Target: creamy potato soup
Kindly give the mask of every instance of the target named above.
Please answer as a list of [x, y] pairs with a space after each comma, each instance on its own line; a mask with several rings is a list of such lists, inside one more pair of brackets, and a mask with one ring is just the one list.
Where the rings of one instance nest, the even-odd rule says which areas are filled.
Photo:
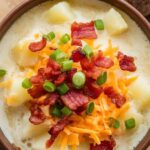
[[41, 4], [30, 10], [19, 18], [11, 27], [0, 42], [1, 55], [0, 56], [0, 93], [0, 127], [10, 142], [14, 144], [22, 150], [68, 150], [132, 150], [137, 146], [148, 130], [150, 126], [150, 82], [149, 78], [150, 74], [150, 42], [140, 28], [131, 18], [121, 11], [106, 3], [96, 0], [73, 0], [69, 1], [49, 1]]

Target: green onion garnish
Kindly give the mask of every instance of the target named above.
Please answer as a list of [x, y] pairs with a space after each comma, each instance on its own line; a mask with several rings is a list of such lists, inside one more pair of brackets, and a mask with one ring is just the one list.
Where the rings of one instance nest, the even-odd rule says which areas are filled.
[[61, 94], [62, 95], [68, 92], [69, 90], [69, 86], [68, 88], [67, 84], [64, 83], [60, 85], [57, 87], [57, 89], [60, 95]]
[[56, 87], [52, 82], [46, 81], [45, 82], [43, 85], [43, 88], [48, 92], [54, 92], [56, 88]]
[[58, 49], [54, 51], [50, 56], [50, 58], [51, 58], [59, 63], [63, 62], [67, 57], [67, 55], [63, 52], [60, 50]]
[[95, 26], [97, 30], [104, 30], [104, 24], [102, 20], [100, 19], [96, 20], [95, 21]]
[[68, 107], [64, 107], [61, 111], [62, 112], [64, 116], [68, 116], [72, 114], [72, 112]]
[[32, 87], [32, 84], [28, 78], [25, 78], [22, 83], [22, 87], [26, 89], [28, 89]]
[[119, 120], [118, 120], [114, 118], [110, 118], [110, 127], [112, 127], [116, 129], [120, 127], [120, 123]]
[[131, 118], [125, 121], [125, 123], [126, 129], [130, 129], [135, 128], [136, 124], [135, 119], [133, 118]]
[[4, 77], [6, 74], [7, 73], [6, 70], [2, 69], [0, 69], [0, 77]]
[[97, 84], [100, 85], [104, 84], [107, 80], [107, 72], [102, 72], [104, 73], [101, 73], [99, 77], [97, 79]]
[[55, 33], [53, 32], [49, 32], [51, 33], [45, 34], [43, 35], [43, 39], [44, 38], [48, 41], [52, 41], [55, 37]]
[[60, 106], [56, 104], [56, 105], [53, 106], [51, 112], [50, 113], [54, 116], [60, 118], [62, 115]]
[[73, 62], [72, 60], [65, 60], [67, 61], [63, 61], [62, 64], [62, 71], [67, 71], [71, 70]]
[[82, 88], [85, 83], [86, 79], [85, 74], [82, 72], [76, 72], [73, 76], [72, 81], [75, 87], [75, 88], [79, 89]]
[[55, 38], [55, 33], [53, 32], [51, 32], [47, 34], [48, 39], [51, 41]]
[[70, 36], [68, 34], [64, 34], [61, 38], [60, 41], [60, 43], [66, 44], [70, 39]]
[[93, 54], [93, 52], [90, 46], [89, 45], [85, 45], [83, 49], [83, 51], [87, 57], [91, 57]]
[[94, 102], [90, 102], [88, 105], [86, 110], [86, 114], [91, 114], [93, 112], [94, 108]]

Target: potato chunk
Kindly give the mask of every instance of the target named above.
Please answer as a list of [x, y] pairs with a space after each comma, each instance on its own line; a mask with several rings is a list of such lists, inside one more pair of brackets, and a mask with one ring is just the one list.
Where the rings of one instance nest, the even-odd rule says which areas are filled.
[[34, 125], [32, 124], [28, 121], [26, 124], [25, 128], [23, 130], [23, 137], [26, 138], [31, 138], [42, 135], [43, 134], [48, 132], [49, 128], [50, 125], [46, 122], [43, 123], [38, 125]]
[[49, 22], [58, 24], [60, 23], [64, 23], [66, 21], [72, 20], [74, 17], [73, 12], [71, 10], [70, 5], [66, 2], [61, 2], [57, 4], [50, 8], [45, 14], [45, 16], [48, 21]]
[[6, 91], [8, 94], [6, 100], [7, 105], [12, 106], [19, 106], [32, 98], [30, 96], [27, 92], [27, 90], [22, 87], [22, 84], [23, 78], [19, 77], [14, 77], [12, 80], [11, 88], [7, 91]]
[[12, 54], [15, 61], [18, 65], [22, 67], [26, 67], [33, 66], [35, 63], [36, 65], [36, 63], [38, 59], [38, 54], [34, 52], [31, 52], [28, 48], [29, 43], [27, 42], [23, 42], [25, 43], [20, 43], [15, 46], [12, 50]]
[[122, 33], [128, 29], [128, 25], [127, 24], [119, 12], [118, 12], [114, 9], [113, 8], [109, 10], [104, 18], [104, 21], [106, 28], [111, 35], [117, 35]]
[[150, 84], [148, 84], [146, 80], [141, 77], [140, 76], [137, 80], [132, 83], [129, 87], [129, 94], [134, 101], [137, 106], [140, 110], [145, 109], [149, 107], [150, 107]]

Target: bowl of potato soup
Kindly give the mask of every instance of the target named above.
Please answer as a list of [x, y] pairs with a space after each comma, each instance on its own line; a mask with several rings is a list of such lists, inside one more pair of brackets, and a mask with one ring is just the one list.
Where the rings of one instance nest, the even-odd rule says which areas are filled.
[[123, 0], [71, 0], [67, 1], [47, 0], [29, 0], [22, 3], [11, 12], [0, 24], [0, 47], [1, 51], [0, 60], [0, 134], [0, 140], [6, 149], [11, 150], [146, 150], [150, 143], [150, 77], [150, 51], [150, 25], [139, 12]]

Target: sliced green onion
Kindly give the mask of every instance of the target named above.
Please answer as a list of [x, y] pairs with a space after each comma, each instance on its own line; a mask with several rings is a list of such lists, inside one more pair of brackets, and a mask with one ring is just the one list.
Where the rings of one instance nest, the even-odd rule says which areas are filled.
[[45, 34], [43, 35], [43, 39], [44, 38], [48, 41], [52, 41], [55, 37], [55, 33], [53, 32], [49, 32], [51, 33]]
[[0, 69], [0, 77], [4, 77], [6, 74], [7, 73], [6, 70], [2, 69]]
[[73, 62], [72, 60], [65, 60], [67, 61], [63, 61], [62, 64], [62, 71], [67, 71], [71, 70]]
[[91, 114], [93, 112], [94, 108], [94, 102], [90, 102], [88, 105], [86, 110], [86, 114]]
[[69, 86], [68, 88], [67, 84], [64, 83], [60, 85], [57, 87], [57, 89], [60, 95], [61, 94], [62, 95], [68, 92], [69, 90]]
[[63, 52], [60, 50], [58, 49], [54, 51], [50, 56], [50, 58], [51, 58], [59, 63], [63, 62], [67, 57], [67, 55]]
[[70, 36], [68, 34], [64, 34], [60, 40], [60, 43], [66, 44], [70, 39]]
[[32, 87], [32, 84], [28, 78], [25, 78], [22, 83], [22, 87], [26, 89], [28, 89]]
[[47, 34], [48, 39], [51, 41], [55, 38], [55, 33], [53, 32], [51, 32]]
[[54, 92], [56, 88], [56, 87], [52, 82], [46, 81], [45, 82], [43, 85], [43, 88], [48, 92]]
[[90, 46], [89, 45], [85, 45], [83, 49], [83, 51], [87, 57], [91, 57], [93, 54], [93, 52]]
[[75, 88], [79, 89], [82, 88], [85, 83], [86, 79], [85, 74], [82, 72], [76, 72], [73, 76], [72, 81], [75, 87]]
[[72, 114], [72, 112], [68, 107], [64, 107], [61, 111], [62, 112], [64, 116], [68, 116]]
[[126, 129], [130, 129], [135, 128], [136, 124], [135, 119], [133, 118], [131, 118], [125, 121], [125, 123]]
[[95, 21], [95, 26], [97, 30], [104, 30], [104, 24], [102, 20], [100, 19], [96, 20]]
[[60, 118], [62, 116], [61, 109], [59, 106], [59, 104], [58, 106], [57, 104], [53, 106], [51, 112], [50, 113], [54, 116]]
[[120, 123], [119, 120], [118, 120], [114, 118], [110, 118], [110, 127], [112, 127], [116, 129], [120, 127]]
[[107, 72], [102, 72], [104, 73], [101, 73], [99, 77], [97, 79], [97, 84], [100, 85], [104, 84], [107, 80]]

